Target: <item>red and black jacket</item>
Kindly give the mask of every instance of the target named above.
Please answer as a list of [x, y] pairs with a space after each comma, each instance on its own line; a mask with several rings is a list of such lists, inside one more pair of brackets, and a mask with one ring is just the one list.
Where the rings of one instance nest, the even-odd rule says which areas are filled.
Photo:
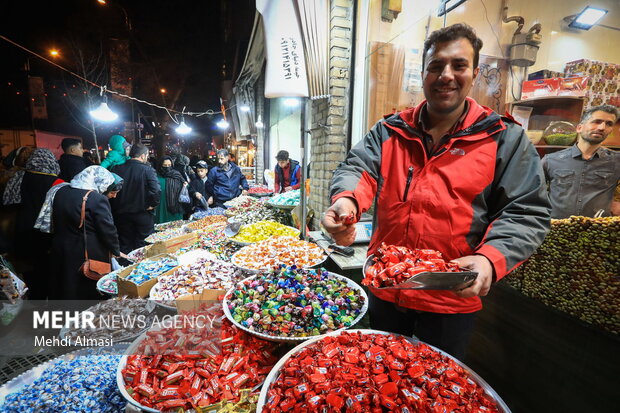
[[[417, 123], [426, 101], [414, 108], [389, 116], [377, 123], [365, 137], [350, 152], [346, 160], [334, 173], [330, 193], [332, 202], [341, 197], [352, 197], [357, 203], [359, 213], [366, 211], [375, 203], [374, 231], [367, 254], [372, 254], [382, 242], [414, 248], [428, 248], [440, 251], [447, 260], [479, 253], [489, 259], [494, 268], [495, 280], [499, 280], [531, 255], [542, 242], [550, 227], [550, 208], [543, 171], [537, 153], [518, 124], [467, 98], [469, 110], [453, 133], [444, 137], [433, 153], [427, 153], [423, 140], [430, 138]], [[447, 291], [416, 290], [402, 291], [384, 291], [370, 288], [376, 296], [404, 307], [424, 311], [443, 313], [467, 313], [479, 310], [483, 307], [478, 297], [462, 299]]]

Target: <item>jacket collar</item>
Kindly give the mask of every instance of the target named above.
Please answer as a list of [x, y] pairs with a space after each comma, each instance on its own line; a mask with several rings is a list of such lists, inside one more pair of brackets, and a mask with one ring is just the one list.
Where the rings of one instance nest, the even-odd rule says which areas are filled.
[[[505, 128], [500, 116], [491, 109], [477, 103], [474, 99], [467, 97], [467, 110], [455, 125], [451, 133], [451, 137], [462, 137], [475, 135], [486, 130], [487, 133], [477, 138], [483, 138]], [[405, 130], [409, 133], [403, 135], [405, 138], [412, 134], [411, 138], [420, 137], [424, 135], [424, 130], [420, 120], [423, 110], [426, 110], [427, 101], [425, 100], [417, 106], [406, 110], [402, 112], [391, 115], [385, 119], [385, 123], [393, 129], [400, 129]]]

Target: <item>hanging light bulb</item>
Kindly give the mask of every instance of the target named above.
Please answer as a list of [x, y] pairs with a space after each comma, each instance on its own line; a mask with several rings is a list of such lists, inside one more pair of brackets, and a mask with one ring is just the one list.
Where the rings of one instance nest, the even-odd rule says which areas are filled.
[[219, 128], [224, 130], [228, 128], [229, 127], [229, 123], [225, 120], [223, 119], [219, 121], [216, 124], [218, 127]]
[[106, 88], [105, 86], [101, 88], [100, 96], [101, 95], [103, 100], [99, 107], [89, 112], [92, 117], [97, 120], [105, 122], [110, 122], [115, 120], [118, 118], [118, 114], [117, 114], [110, 109], [107, 104], [107, 96], [105, 93]]
[[258, 115], [258, 118], [255, 124], [255, 125], [257, 129], [261, 129], [265, 126], [264, 125], [262, 121], [261, 115]]
[[249, 106], [244, 104], [245, 105], [240, 105], [239, 107], [240, 111], [244, 112], [248, 112], [250, 111], [250, 107]]
[[177, 128], [176, 127], [176, 132], [181, 135], [186, 135], [192, 132], [193, 129], [191, 127], [187, 126], [183, 119]]

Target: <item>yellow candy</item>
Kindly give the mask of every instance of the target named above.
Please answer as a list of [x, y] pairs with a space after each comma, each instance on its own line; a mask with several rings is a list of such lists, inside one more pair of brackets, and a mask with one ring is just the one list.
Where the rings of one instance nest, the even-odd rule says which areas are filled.
[[242, 226], [238, 234], [232, 238], [235, 241], [247, 243], [255, 243], [269, 238], [275, 235], [279, 235], [297, 237], [300, 235], [298, 230], [281, 224], [274, 221], [260, 221], [253, 224]]

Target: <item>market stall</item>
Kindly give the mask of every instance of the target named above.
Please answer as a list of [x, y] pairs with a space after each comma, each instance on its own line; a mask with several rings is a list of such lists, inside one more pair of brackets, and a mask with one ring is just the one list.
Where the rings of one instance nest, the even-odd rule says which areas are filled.
[[[255, 223], [245, 223], [238, 240], [224, 235], [225, 226], [239, 216], [238, 212], [229, 216], [208, 216], [192, 222], [177, 222], [160, 226], [150, 240], [152, 244], [129, 255], [136, 263], [113, 274], [97, 287], [108, 296], [122, 295], [129, 288], [137, 298], [111, 298], [85, 310], [97, 316], [137, 316], [145, 322], [126, 330], [98, 324], [95, 329], [65, 329], [56, 333], [65, 339], [114, 337], [114, 344], [95, 348], [71, 348], [71, 352], [25, 373], [0, 388], [0, 410], [10, 412], [26, 409], [46, 411], [45, 406], [65, 406], [69, 409], [92, 411], [119, 411], [128, 404], [141, 411], [185, 411], [274, 412], [323, 407], [343, 412], [351, 402], [359, 412], [371, 407], [379, 411], [388, 411], [398, 406], [414, 409], [432, 405], [465, 406], [501, 412], [510, 411], [499, 395], [468, 367], [449, 356], [412, 339], [378, 331], [360, 330], [350, 334], [344, 332], [359, 324], [368, 309], [368, 299], [363, 287], [355, 281], [320, 268], [327, 257], [323, 248], [299, 238], [299, 231], [273, 221], [265, 221], [260, 213], [244, 212], [243, 217], [255, 216]], [[191, 321], [199, 317], [210, 320], [209, 327], [166, 325], [162, 320]], [[245, 198], [231, 204], [231, 210], [253, 208]], [[73, 395], [64, 391], [67, 385], [82, 389]], [[292, 375], [291, 363], [305, 366]], [[354, 399], [338, 395], [345, 389]], [[359, 395], [352, 394], [354, 381]]]

